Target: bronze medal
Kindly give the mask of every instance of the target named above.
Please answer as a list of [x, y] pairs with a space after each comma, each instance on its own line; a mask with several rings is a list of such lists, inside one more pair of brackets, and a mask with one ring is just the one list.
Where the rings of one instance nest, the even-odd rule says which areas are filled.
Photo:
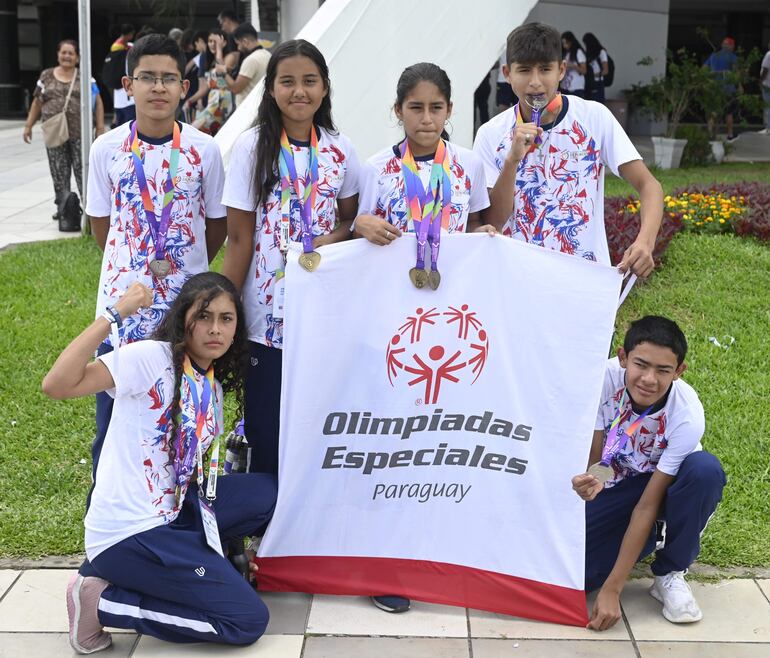
[[413, 284], [416, 288], [421, 289], [425, 287], [429, 283], [429, 279], [428, 274], [424, 269], [419, 269], [416, 267], [412, 267], [409, 272], [409, 277]]
[[175, 505], [177, 508], [180, 504], [181, 498], [181, 488], [178, 484], [175, 488]]
[[440, 273], [436, 270], [432, 270], [429, 274], [429, 283], [432, 290], [437, 290], [439, 286], [441, 281], [441, 277]]
[[597, 462], [589, 467], [587, 473], [595, 477], [602, 485], [614, 476], [614, 470], [609, 466], [605, 465], [600, 462]]
[[155, 259], [149, 262], [149, 266], [152, 273], [154, 277], [160, 279], [165, 277], [169, 272], [171, 268], [171, 263], [167, 259], [163, 258], [164, 259]]
[[315, 271], [320, 264], [321, 256], [318, 252], [313, 251], [311, 252], [304, 252], [299, 257], [299, 263], [306, 271], [311, 272]]

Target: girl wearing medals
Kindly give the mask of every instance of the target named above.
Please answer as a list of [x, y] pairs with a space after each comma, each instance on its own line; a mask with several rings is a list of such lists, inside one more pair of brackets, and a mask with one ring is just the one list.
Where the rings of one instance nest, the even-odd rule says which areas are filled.
[[[416, 262], [409, 274], [414, 286], [436, 288], [441, 283], [438, 268], [438, 249], [441, 231], [453, 232], [482, 231], [495, 236], [496, 230], [490, 226], [481, 226], [480, 211], [488, 207], [489, 202], [482, 164], [470, 150], [449, 142], [445, 128], [452, 111], [450, 80], [444, 70], [432, 63], [418, 63], [405, 69], [398, 80], [394, 110], [405, 131], [405, 138], [398, 144], [387, 147], [370, 158], [367, 164], [361, 199], [361, 213], [355, 220], [355, 233], [378, 245], [387, 245], [407, 232], [416, 234]], [[409, 599], [398, 596], [376, 596], [371, 598], [377, 607], [392, 613], [406, 612], [410, 606]], [[426, 267], [426, 242], [431, 247], [430, 267]]]
[[[378, 245], [387, 245], [406, 232], [417, 233], [417, 262], [410, 272], [410, 278], [417, 287], [438, 287], [440, 277], [436, 263], [441, 229], [449, 232], [484, 231], [493, 234], [497, 231], [491, 226], [481, 226], [480, 211], [488, 207], [489, 203], [482, 164], [470, 150], [451, 143], [445, 128], [452, 111], [451, 84], [446, 72], [432, 63], [418, 63], [405, 69], [398, 80], [394, 110], [405, 131], [405, 138], [398, 144], [386, 147], [368, 160], [364, 173], [359, 215], [355, 222], [355, 233]], [[431, 265], [426, 270], [426, 242], [431, 248]]]
[[332, 119], [328, 68], [320, 50], [304, 40], [291, 40], [278, 46], [269, 61], [264, 81], [264, 91], [254, 126], [239, 137], [232, 149], [223, 200], [227, 208], [228, 242], [222, 271], [242, 292], [251, 357], [246, 383], [245, 434], [250, 447], [249, 472], [277, 473], [283, 325], [284, 269], [290, 242], [301, 243], [300, 265], [311, 271], [324, 265], [317, 247], [346, 239], [358, 207], [358, 162], [350, 140], [336, 132]]
[[[118, 301], [84, 331], [63, 351], [42, 383], [45, 394], [57, 399], [80, 397], [106, 390], [116, 400], [105, 439], [90, 505], [85, 520], [85, 548], [88, 559], [71, 580], [67, 590], [70, 643], [77, 653], [92, 653], [108, 647], [112, 641], [104, 626], [130, 629], [172, 642], [211, 642], [246, 645], [257, 640], [266, 628], [269, 612], [253, 588], [222, 555], [221, 541], [252, 534], [271, 518], [276, 496], [276, 478], [265, 474], [232, 474], [217, 482], [219, 438], [223, 430], [222, 404], [224, 391], [234, 391], [238, 407], [242, 407], [242, 382], [247, 350], [241, 303], [233, 284], [217, 273], [201, 273], [188, 279], [152, 340], [137, 341], [91, 361], [91, 356], [110, 331], [117, 340], [122, 319], [153, 303], [152, 290], [134, 282]], [[204, 455], [211, 448], [211, 462], [205, 469]]]

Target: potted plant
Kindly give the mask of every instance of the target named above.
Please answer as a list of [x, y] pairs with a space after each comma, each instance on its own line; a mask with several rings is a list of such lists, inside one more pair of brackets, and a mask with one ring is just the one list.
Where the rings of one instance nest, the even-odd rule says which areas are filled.
[[[701, 64], [695, 54], [680, 49], [675, 53], [667, 52], [667, 70], [665, 76], [656, 76], [647, 84], [633, 85], [627, 94], [630, 103], [648, 112], [656, 119], [666, 121], [665, 136], [652, 136], [656, 166], [666, 169], [679, 167], [686, 140], [674, 138], [678, 127], [683, 117], [707, 87], [713, 84], [713, 78], [708, 69]], [[652, 63], [652, 59], [648, 57], [640, 61], [639, 65], [648, 65]]]

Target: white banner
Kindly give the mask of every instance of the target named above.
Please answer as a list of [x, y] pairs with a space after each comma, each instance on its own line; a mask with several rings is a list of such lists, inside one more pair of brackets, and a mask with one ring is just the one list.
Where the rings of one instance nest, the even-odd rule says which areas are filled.
[[279, 487], [275, 514], [260, 548], [260, 588], [342, 594], [392, 594], [577, 625], [587, 623], [584, 594], [584, 505], [571, 489], [570, 478], [585, 469], [612, 332], [621, 279], [615, 269], [505, 238], [468, 234], [442, 236], [439, 290], [413, 288], [407, 274], [415, 259], [415, 237], [407, 234], [388, 247], [375, 247], [360, 239], [323, 248], [320, 268], [311, 274], [301, 269], [293, 252], [287, 267]]

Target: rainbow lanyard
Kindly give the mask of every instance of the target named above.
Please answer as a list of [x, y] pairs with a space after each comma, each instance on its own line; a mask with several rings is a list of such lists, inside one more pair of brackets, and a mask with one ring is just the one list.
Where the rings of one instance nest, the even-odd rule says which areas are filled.
[[625, 388], [621, 397], [618, 413], [611, 424], [602, 453], [601, 464], [605, 466], [609, 466], [619, 453], [624, 449], [629, 438], [634, 435], [655, 404], [651, 405], [638, 416], [637, 420], [632, 423], [622, 432], [620, 430], [621, 419], [624, 414], [624, 408], [627, 396], [627, 388]]
[[168, 167], [168, 174], [163, 188], [164, 194], [160, 221], [157, 217], [153, 200], [147, 182], [140, 150], [136, 121], [134, 121], [131, 128], [131, 147], [134, 169], [140, 190], [145, 216], [151, 235], [157, 259], [161, 260], [165, 258], [165, 245], [171, 217], [171, 208], [173, 200], [179, 159], [181, 137], [178, 122], [174, 122], [171, 152]]
[[[198, 386], [195, 375], [195, 370], [189, 357], [185, 354], [183, 365], [183, 382], [180, 386], [180, 421], [176, 439], [176, 452], [174, 468], [178, 493], [184, 489], [189, 480], [194, 456], [198, 455], [197, 478], [199, 485], [199, 494], [203, 497], [203, 462], [200, 441], [206, 427], [206, 419], [211, 405], [214, 386], [214, 369], [212, 364], [208, 369], [203, 379], [201, 396], [198, 396]], [[212, 464], [215, 470], [218, 466], [218, 440], [212, 451]], [[189, 396], [185, 394], [183, 383], [186, 383], [189, 390]], [[215, 423], [218, 422], [218, 413], [215, 407], [214, 412]], [[192, 404], [192, 414], [187, 406]], [[194, 429], [190, 426], [194, 417]], [[214, 432], [219, 436], [218, 426]], [[209, 488], [212, 485], [210, 477]], [[216, 483], [214, 478], [214, 488]]]
[[415, 231], [417, 238], [417, 254], [416, 265], [417, 269], [425, 269], [426, 242], [430, 244], [431, 252], [431, 269], [436, 272], [439, 253], [441, 226], [448, 227], [451, 204], [451, 187], [449, 154], [443, 139], [439, 140], [432, 167], [427, 190], [423, 186], [415, 160], [406, 139], [401, 145], [402, 173], [407, 201], [409, 228]]
[[[557, 93], [553, 99], [546, 105], [545, 112], [550, 113], [554, 116], [558, 116], [560, 112], [563, 103], [561, 94]], [[531, 121], [540, 127], [540, 123], [542, 114], [542, 110], [532, 109], [531, 114]], [[515, 107], [516, 125], [527, 123], [523, 118], [518, 102]], [[542, 144], [541, 136], [537, 136], [534, 141], [528, 152], [529, 153], [533, 152], [536, 148]]]
[[288, 249], [290, 234], [290, 211], [291, 191], [293, 186], [301, 211], [303, 252], [308, 253], [313, 252], [313, 214], [318, 188], [318, 139], [316, 129], [314, 125], [311, 130], [308, 169], [303, 193], [301, 192], [293, 154], [289, 140], [284, 129], [281, 134], [279, 158], [279, 170], [281, 181], [281, 215], [280, 250], [285, 255]]

